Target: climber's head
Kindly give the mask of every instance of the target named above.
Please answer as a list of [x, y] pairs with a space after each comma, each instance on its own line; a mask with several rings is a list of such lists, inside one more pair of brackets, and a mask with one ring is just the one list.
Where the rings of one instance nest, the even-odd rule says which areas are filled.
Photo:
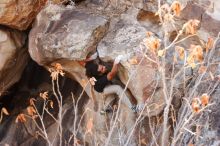
[[103, 74], [107, 72], [105, 71], [107, 71], [105, 66], [100, 64], [97, 64], [93, 61], [89, 61], [91, 62], [87, 62], [85, 66], [86, 70], [86, 75], [89, 77], [95, 77]]
[[99, 64], [98, 67], [97, 71], [102, 74], [106, 73], [107, 69], [106, 71], [106, 66]]

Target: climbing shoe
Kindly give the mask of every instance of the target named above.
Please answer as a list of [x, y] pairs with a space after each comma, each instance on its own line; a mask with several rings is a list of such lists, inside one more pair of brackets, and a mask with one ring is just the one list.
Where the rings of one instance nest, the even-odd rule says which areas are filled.
[[139, 104], [137, 105], [133, 105], [131, 108], [131, 109], [134, 113], [138, 113], [142, 111], [144, 108], [144, 104]]
[[106, 114], [114, 112], [112, 111], [114, 110], [107, 108], [109, 109], [102, 109], [100, 112], [101, 115], [105, 115]]

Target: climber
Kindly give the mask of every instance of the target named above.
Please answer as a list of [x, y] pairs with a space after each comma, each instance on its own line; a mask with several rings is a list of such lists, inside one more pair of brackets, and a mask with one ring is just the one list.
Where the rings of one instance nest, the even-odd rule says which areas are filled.
[[[106, 96], [110, 94], [117, 94], [118, 97], [122, 96], [122, 102], [126, 104], [128, 107], [132, 109], [132, 111], [137, 112], [136, 105], [137, 104], [132, 104], [131, 99], [132, 98], [128, 91], [127, 91], [124, 93], [123, 94], [124, 89], [119, 85], [113, 84], [112, 81], [115, 76], [116, 76], [118, 69], [118, 65], [123, 57], [122, 55], [119, 55], [114, 61], [111, 71], [107, 71], [107, 70], [106, 66], [99, 64], [94, 61], [97, 57], [98, 56], [97, 53], [95, 53], [85, 60], [80, 62], [81, 65], [85, 66], [86, 70], [86, 76], [90, 78], [94, 77], [96, 79], [94, 87], [95, 91], [102, 93]], [[109, 108], [111, 106], [107, 105], [101, 112], [101, 113], [105, 113], [113, 111]]]

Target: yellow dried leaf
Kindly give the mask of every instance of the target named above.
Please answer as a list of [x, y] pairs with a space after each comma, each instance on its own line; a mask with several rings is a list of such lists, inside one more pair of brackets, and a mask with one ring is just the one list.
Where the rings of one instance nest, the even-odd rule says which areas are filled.
[[183, 47], [177, 46], [176, 45], [175, 50], [176, 50], [178, 54], [180, 59], [183, 60], [185, 56], [185, 53], [183, 52], [185, 52]]
[[205, 66], [201, 66], [198, 71], [199, 74], [205, 73], [207, 69]]
[[50, 77], [51, 75], [52, 80], [57, 80], [58, 78], [59, 73], [55, 71], [52, 71]]
[[147, 145], [147, 143], [145, 139], [146, 138], [142, 138], [140, 141], [141, 146], [143, 143], [143, 145]]
[[45, 100], [49, 99], [48, 98], [48, 92], [42, 92], [44, 93], [40, 93], [40, 97], [44, 99]]
[[161, 57], [165, 55], [165, 50], [159, 50], [158, 52], [158, 56]]
[[92, 134], [93, 123], [93, 119], [91, 117], [87, 123], [86, 129], [87, 127], [87, 132]]
[[19, 114], [16, 118], [15, 122], [17, 123], [20, 122], [26, 122], [26, 119], [24, 114]]
[[158, 10], [155, 14], [155, 16], [158, 16], [159, 14]]
[[199, 25], [200, 21], [196, 19], [193, 19], [191, 22], [193, 27], [197, 27]]
[[190, 20], [183, 25], [183, 30], [185, 30], [186, 34], [195, 34], [196, 32], [196, 30], [200, 22], [199, 20], [193, 19], [191, 20]]
[[134, 65], [138, 64], [137, 58], [131, 58], [133, 59], [129, 59], [129, 63], [132, 65]]
[[164, 15], [164, 21], [167, 22], [173, 22], [173, 15], [170, 14], [168, 13]]
[[187, 58], [187, 62], [189, 65], [190, 66], [194, 69], [196, 66], [196, 64], [195, 64], [193, 55], [189, 55]]
[[214, 43], [214, 39], [212, 38], [208, 38], [208, 40], [206, 44], [206, 53], [212, 48]]
[[201, 46], [199, 45], [197, 45], [196, 48], [196, 55], [197, 61], [198, 61], [202, 62], [203, 60], [203, 50]]
[[66, 74], [62, 71], [61, 71], [58, 73], [62, 76], [64, 76]]
[[181, 5], [178, 1], [174, 1], [171, 6], [171, 10], [173, 11], [176, 16], [180, 16], [181, 6]]
[[199, 45], [191, 45], [190, 50], [189, 48], [190, 54], [189, 55], [192, 59], [193, 57], [193, 62], [196, 60], [202, 62], [203, 60], [203, 50], [201, 46]]
[[38, 116], [39, 115], [34, 115], [33, 114], [32, 119], [36, 119]]
[[159, 39], [155, 39], [151, 41], [153, 42], [150, 43], [150, 48], [153, 52], [157, 52], [156, 51], [159, 47], [160, 46], [160, 42]]
[[29, 106], [27, 107], [27, 111], [30, 116], [34, 116], [36, 113], [36, 112], [34, 108], [35, 107]]
[[29, 103], [30, 101], [30, 105], [34, 105], [34, 102], [37, 100], [33, 98], [30, 98]]
[[63, 69], [60, 63], [53, 63], [50, 65], [54, 67], [49, 69], [49, 70], [51, 73], [51, 75], [50, 75], [52, 78], [52, 80], [57, 80], [60, 73], [61, 76], [64, 76], [65, 74], [63, 71]]
[[187, 145], [189, 146], [193, 146], [195, 145], [191, 143], [189, 144]]
[[146, 34], [147, 37], [149, 37], [153, 35], [153, 33], [149, 31], [147, 31]]
[[196, 68], [196, 64], [195, 63], [191, 63], [190, 65], [192, 69]]
[[4, 106], [1, 110], [5, 115], [9, 115], [9, 113], [5, 107]]
[[210, 98], [207, 94], [203, 94], [201, 97], [201, 103], [204, 107], [205, 106], [209, 103], [209, 98]]
[[80, 140], [76, 138], [74, 138], [74, 145], [78, 146], [79, 144], [80, 146]]
[[50, 101], [50, 107], [53, 108], [54, 108], [53, 105], [53, 101]]
[[152, 52], [155, 53], [157, 53], [157, 51], [160, 46], [160, 40], [159, 39], [152, 36], [144, 39], [144, 44], [146, 47], [147, 48]]
[[192, 108], [194, 112], [198, 113], [200, 111], [200, 107], [198, 101], [198, 99], [193, 99], [192, 104]]
[[60, 63], [55, 63], [54, 67], [55, 67], [56, 70], [63, 70], [63, 69]]
[[193, 55], [190, 54], [187, 58], [187, 63], [189, 64], [194, 63], [194, 59]]

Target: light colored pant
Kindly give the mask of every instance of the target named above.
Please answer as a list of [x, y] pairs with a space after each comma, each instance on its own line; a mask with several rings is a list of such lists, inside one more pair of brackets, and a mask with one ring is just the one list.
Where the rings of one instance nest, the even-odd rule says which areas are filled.
[[131, 108], [133, 104], [130, 102], [132, 101], [128, 100], [132, 98], [131, 97], [129, 98], [129, 95], [127, 91], [124, 92], [124, 89], [119, 85], [109, 85], [105, 87], [103, 93], [105, 97], [105, 108], [110, 105], [111, 106], [113, 100], [115, 100], [111, 98], [111, 99], [106, 98], [109, 97], [106, 95], [115, 94], [119, 97], [117, 98], [121, 98], [121, 102], [128, 106], [130, 108]]

